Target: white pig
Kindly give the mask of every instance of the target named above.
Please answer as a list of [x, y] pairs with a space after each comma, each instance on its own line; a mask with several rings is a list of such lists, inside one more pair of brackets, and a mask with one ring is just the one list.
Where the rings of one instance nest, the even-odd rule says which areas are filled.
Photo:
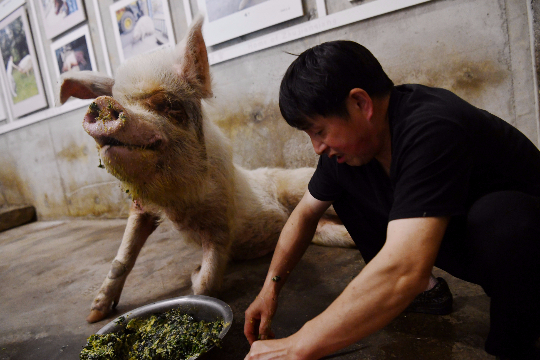
[[8, 80], [8, 86], [12, 97], [16, 97], [17, 96], [16, 89], [17, 85], [13, 76], [13, 69], [15, 65], [14, 65], [12, 56], [10, 56], [6, 67], [6, 71]]
[[155, 29], [153, 21], [150, 17], [145, 15], [140, 18], [137, 22], [133, 31], [133, 43], [143, 40], [147, 36], [154, 35]]
[[32, 60], [30, 55], [27, 55], [21, 59], [19, 63], [16, 67], [18, 71], [26, 75], [33, 69], [33, 65]]
[[[118, 69], [114, 80], [107, 76], [85, 71], [64, 74], [59, 101], [64, 102], [71, 96], [82, 98], [98, 98], [90, 105], [83, 122], [83, 127], [95, 140], [106, 169], [120, 180], [133, 199], [125, 233], [119, 250], [108, 274], [92, 305], [88, 321], [93, 322], [104, 318], [118, 302], [126, 278], [133, 267], [137, 256], [147, 238], [157, 228], [161, 216], [168, 216], [186, 239], [196, 242], [202, 247], [202, 264], [192, 275], [192, 289], [195, 294], [215, 294], [219, 289], [227, 262], [231, 259], [247, 259], [262, 256], [274, 250], [279, 234], [290, 213], [307, 189], [307, 184], [314, 170], [310, 167], [292, 170], [263, 168], [248, 170], [232, 163], [232, 151], [229, 141], [211, 120], [205, 119], [201, 107], [201, 100], [212, 96], [211, 81], [205, 44], [201, 33], [202, 19], [198, 18], [191, 27], [186, 37], [175, 49], [161, 50], [129, 59]], [[320, 222], [313, 241], [324, 245], [353, 247], [352, 240], [333, 212], [329, 212]]]

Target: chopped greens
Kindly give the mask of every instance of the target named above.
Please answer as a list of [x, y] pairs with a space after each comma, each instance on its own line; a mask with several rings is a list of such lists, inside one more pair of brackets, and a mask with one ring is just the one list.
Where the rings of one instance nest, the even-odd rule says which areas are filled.
[[91, 112], [95, 112], [99, 111], [99, 106], [94, 102], [92, 102], [89, 106], [89, 111]]
[[172, 309], [167, 312], [153, 315], [145, 319], [136, 318], [129, 321], [121, 331], [102, 335], [93, 334], [89, 337], [86, 344], [80, 354], [80, 360], [184, 360], [201, 354], [207, 351], [213, 346], [220, 346], [219, 335], [225, 324], [222, 319], [212, 322], [196, 321], [190, 316], [177, 309]]
[[115, 324], [119, 325], [125, 322], [126, 319], [125, 316], [120, 316], [115, 322]]

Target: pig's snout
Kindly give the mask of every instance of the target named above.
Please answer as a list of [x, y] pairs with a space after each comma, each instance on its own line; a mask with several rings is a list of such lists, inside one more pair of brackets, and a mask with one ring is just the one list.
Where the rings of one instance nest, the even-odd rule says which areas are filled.
[[94, 138], [99, 137], [112, 135], [124, 127], [127, 120], [125, 110], [116, 100], [109, 96], [101, 96], [91, 103], [83, 121], [83, 126], [86, 132]]

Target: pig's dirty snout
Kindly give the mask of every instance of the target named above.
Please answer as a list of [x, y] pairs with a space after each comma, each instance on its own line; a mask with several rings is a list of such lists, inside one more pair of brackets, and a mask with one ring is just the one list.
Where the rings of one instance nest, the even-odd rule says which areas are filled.
[[83, 121], [83, 126], [87, 133], [93, 137], [111, 136], [123, 128], [127, 119], [125, 113], [124, 108], [115, 100], [111, 97], [107, 96], [101, 96], [91, 103]]
[[94, 123], [98, 121], [106, 122], [113, 121], [119, 119], [125, 121], [124, 109], [116, 100], [111, 97], [107, 96], [98, 97], [94, 102], [93, 101], [90, 105], [84, 120], [85, 122]]

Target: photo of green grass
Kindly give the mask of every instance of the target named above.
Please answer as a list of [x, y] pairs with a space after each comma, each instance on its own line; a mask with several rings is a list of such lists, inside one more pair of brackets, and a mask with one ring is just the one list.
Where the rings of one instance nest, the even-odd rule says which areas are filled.
[[13, 103], [17, 103], [21, 101], [29, 98], [39, 94], [36, 79], [34, 75], [34, 71], [33, 70], [26, 74], [15, 71], [13, 73], [13, 77], [15, 81], [17, 92], [17, 96], [13, 97]]
[[12, 111], [12, 115], [17, 118], [38, 110], [47, 106], [47, 101], [41, 80], [41, 76], [38, 62], [33, 45], [33, 42], [25, 8], [21, 7], [5, 18], [0, 21], [0, 47], [1, 59], [0, 63], [3, 63], [3, 67], [0, 71], [4, 72], [5, 78], [6, 92], [4, 95]]
[[[33, 68], [32, 60], [30, 56], [24, 28], [21, 17], [18, 17], [5, 28], [0, 30], [0, 46], [4, 62], [8, 64], [7, 72], [10, 79], [11, 93], [14, 104], [39, 94], [37, 83]], [[11, 58], [12, 66], [9, 66]]]

